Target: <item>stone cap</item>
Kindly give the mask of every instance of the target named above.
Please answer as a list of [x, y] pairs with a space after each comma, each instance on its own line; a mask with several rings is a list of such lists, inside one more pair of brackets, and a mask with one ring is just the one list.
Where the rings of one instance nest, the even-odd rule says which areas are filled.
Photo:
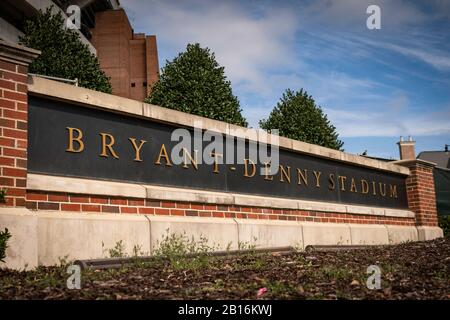
[[7, 42], [3, 40], [0, 40], [0, 59], [3, 60], [10, 61], [10, 62], [27, 66], [31, 63], [33, 59], [37, 58], [41, 53], [41, 51], [29, 48], [25, 46], [20, 45]]
[[392, 162], [395, 164], [396, 164], [407, 167], [410, 167], [417, 164], [420, 165], [427, 167], [436, 167], [437, 165], [436, 163], [420, 159], [408, 159], [404, 160], [397, 160]]
[[94, 108], [159, 122], [179, 125], [183, 127], [192, 128], [197, 122], [201, 122], [202, 128], [248, 140], [264, 143], [278, 140], [281, 149], [350, 164], [403, 175], [410, 175], [407, 167], [390, 162], [385, 162], [327, 148], [320, 146], [270, 134], [258, 132], [256, 130], [198, 116], [117, 96], [70, 85], [36, 76], [29, 76], [28, 91], [30, 95], [44, 97], [50, 99], [74, 103], [84, 107]]

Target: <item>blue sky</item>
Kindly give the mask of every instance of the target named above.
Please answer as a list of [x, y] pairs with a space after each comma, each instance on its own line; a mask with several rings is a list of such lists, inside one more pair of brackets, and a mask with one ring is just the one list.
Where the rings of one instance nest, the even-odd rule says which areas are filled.
[[[249, 0], [245, 1], [205, 0], [120, 0], [135, 31], [157, 35], [160, 67], [184, 50], [187, 44], [197, 42], [213, 51], [232, 83], [234, 94], [238, 96], [245, 116], [252, 127], [258, 127], [258, 120], [267, 117], [285, 89], [306, 89], [324, 110], [337, 129], [347, 152], [361, 153], [366, 149], [370, 155], [389, 158], [398, 158], [397, 142], [400, 136], [412, 135], [416, 141], [416, 152], [427, 150], [443, 150], [444, 144], [450, 144], [450, 0], [411, 1], [391, 0], [345, 0], [289, 1]], [[381, 10], [381, 30], [369, 30], [366, 26], [367, 15], [366, 10], [369, 4], [377, 4]]]

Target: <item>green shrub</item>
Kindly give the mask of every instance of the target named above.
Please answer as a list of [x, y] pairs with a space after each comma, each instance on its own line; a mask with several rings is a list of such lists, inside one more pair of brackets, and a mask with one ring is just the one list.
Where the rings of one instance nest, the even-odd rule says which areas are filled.
[[438, 217], [439, 225], [443, 230], [444, 234], [444, 236], [450, 236], [450, 215], [446, 215], [444, 216], [442, 215]]
[[279, 135], [289, 138], [338, 150], [342, 150], [343, 144], [339, 137], [335, 127], [328, 119], [321, 107], [317, 105], [315, 101], [307, 92], [302, 89], [295, 91], [287, 89], [283, 94], [280, 100], [270, 114], [268, 118], [260, 121], [260, 127], [265, 130], [270, 131], [275, 129], [279, 129]]
[[11, 235], [9, 232], [7, 228], [6, 227], [4, 231], [0, 231], [0, 262], [4, 262], [4, 260], [6, 257], [6, 253], [7, 243], [9, 239], [10, 237], [11, 239]]
[[47, 8], [46, 11], [39, 10], [37, 14], [31, 19], [25, 21], [24, 30], [24, 35], [19, 40], [21, 44], [41, 51], [41, 55], [30, 64], [28, 72], [49, 76], [59, 77], [69, 79], [73, 79], [77, 78], [81, 87], [108, 93], [111, 93], [112, 89], [109, 79], [101, 69], [99, 62], [96, 56], [90, 52], [88, 46], [82, 42], [78, 34], [72, 30], [64, 28], [65, 21], [61, 14], [53, 14], [51, 8]]
[[207, 48], [203, 48], [198, 44], [188, 44], [186, 50], [178, 55], [173, 61], [167, 61], [166, 65], [162, 70], [160, 80], [153, 85], [151, 92], [146, 102], [159, 105], [168, 108], [238, 125], [246, 127], [248, 123], [241, 113], [242, 112], [238, 98], [232, 93], [231, 82], [226, 78], [224, 68], [217, 63], [214, 53]]

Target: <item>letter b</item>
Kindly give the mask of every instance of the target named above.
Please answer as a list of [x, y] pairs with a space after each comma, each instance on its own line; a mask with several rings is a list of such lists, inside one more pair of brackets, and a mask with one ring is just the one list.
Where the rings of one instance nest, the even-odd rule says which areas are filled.
[[[77, 128], [68, 127], [66, 128], [69, 132], [69, 143], [67, 148], [66, 151], [71, 152], [78, 153], [83, 151], [84, 149], [84, 144], [82, 140], [83, 136], [83, 134], [81, 130]], [[74, 142], [78, 142], [78, 147], [76, 150], [74, 147]], [[74, 136], [74, 132], [77, 132], [77, 136], [75, 138]]]

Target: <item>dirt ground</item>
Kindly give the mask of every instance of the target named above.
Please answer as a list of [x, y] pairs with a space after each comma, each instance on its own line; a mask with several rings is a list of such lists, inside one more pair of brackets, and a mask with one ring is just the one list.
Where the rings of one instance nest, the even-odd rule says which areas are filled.
[[[56, 267], [40, 267], [33, 271], [23, 272], [0, 270], [0, 299], [450, 299], [450, 237], [426, 242], [407, 243], [393, 246], [376, 247], [360, 250], [332, 252], [294, 252], [284, 255], [275, 253], [255, 254], [242, 254], [218, 258], [206, 256], [199, 258], [186, 258], [158, 260], [125, 268], [104, 270], [87, 270], [82, 272], [80, 290], [67, 288], [67, 265]], [[371, 290], [365, 285], [370, 274], [365, 273], [370, 265], [377, 265], [381, 270], [381, 288]]]

